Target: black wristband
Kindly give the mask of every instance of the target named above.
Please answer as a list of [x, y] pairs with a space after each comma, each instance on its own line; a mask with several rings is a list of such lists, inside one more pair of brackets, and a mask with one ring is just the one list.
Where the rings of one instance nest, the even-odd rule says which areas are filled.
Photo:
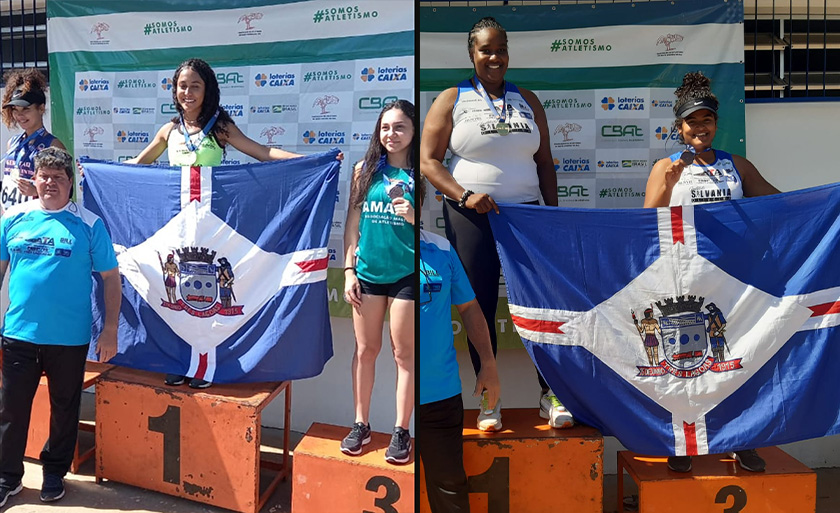
[[471, 195], [475, 192], [471, 191], [473, 190], [465, 189], [458, 203], [458, 207], [465, 208], [466, 201], [470, 195]]

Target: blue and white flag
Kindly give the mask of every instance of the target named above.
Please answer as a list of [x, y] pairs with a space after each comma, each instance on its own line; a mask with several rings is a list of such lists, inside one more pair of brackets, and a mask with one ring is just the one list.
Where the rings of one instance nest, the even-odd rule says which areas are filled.
[[525, 346], [554, 392], [578, 419], [618, 438], [629, 450], [654, 455], [688, 455], [727, 452], [840, 433], [840, 245], [840, 184], [771, 196], [699, 206], [611, 211], [503, 205], [499, 215], [488, 213], [501, 259], [513, 320]]
[[[333, 151], [291, 160], [238, 166], [166, 168], [85, 160], [84, 205], [103, 219], [117, 251], [123, 294], [118, 339], [119, 353], [110, 363], [145, 370], [186, 375], [220, 383], [275, 381], [310, 377], [319, 374], [333, 353], [327, 294], [328, 238], [334, 211], [339, 171], [338, 150]], [[94, 341], [100, 327], [94, 325]]]

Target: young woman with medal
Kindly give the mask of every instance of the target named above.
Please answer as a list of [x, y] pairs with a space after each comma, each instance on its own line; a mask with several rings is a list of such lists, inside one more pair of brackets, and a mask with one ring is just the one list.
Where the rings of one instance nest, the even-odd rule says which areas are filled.
[[[497, 347], [495, 317], [499, 294], [500, 265], [487, 216], [499, 211], [496, 202], [538, 204], [541, 197], [546, 205], [557, 206], [557, 182], [549, 144], [549, 133], [545, 113], [536, 94], [504, 80], [509, 62], [507, 35], [503, 27], [493, 18], [483, 18], [473, 26], [468, 35], [468, 54], [474, 68], [474, 77], [442, 92], [433, 103], [426, 117], [420, 148], [421, 171], [430, 183], [445, 195], [444, 216], [447, 237], [459, 255], [488, 325], [494, 354]], [[553, 427], [572, 426], [572, 417], [557, 399], [538, 372], [541, 389], [540, 414]], [[488, 432], [502, 429], [500, 402], [493, 409], [482, 396], [478, 428]], [[480, 357], [468, 337], [470, 353], [476, 376], [481, 368]], [[448, 170], [442, 165], [448, 148], [452, 153], [451, 163]]]
[[207, 63], [200, 59], [190, 59], [180, 64], [174, 73], [172, 95], [178, 115], [160, 129], [150, 144], [136, 157], [125, 162], [139, 164], [151, 164], [166, 150], [171, 166], [221, 166], [225, 148], [229, 144], [243, 153], [261, 161], [291, 159], [302, 155], [275, 148], [269, 148], [250, 139], [239, 129], [220, 103], [220, 90], [215, 73]]
[[378, 118], [365, 158], [355, 166], [344, 233], [345, 273], [344, 299], [351, 305], [356, 342], [352, 368], [355, 421], [350, 433], [341, 442], [340, 451], [352, 455], [361, 454], [364, 445], [370, 442], [369, 416], [376, 361], [382, 345], [382, 333], [386, 312], [390, 311], [390, 339], [397, 370], [396, 395], [396, 422], [385, 458], [390, 463], [401, 464], [409, 461], [411, 445], [408, 428], [414, 404], [414, 364], [415, 332], [414, 294], [415, 272], [414, 254], [415, 224], [414, 195], [415, 181], [414, 174], [415, 160], [414, 139], [416, 121], [414, 105], [406, 100], [398, 100], [385, 106]]
[[2, 102], [2, 120], [9, 129], [20, 128], [24, 132], [8, 140], [7, 150], [3, 157], [3, 174], [0, 183], [0, 213], [19, 203], [38, 196], [33, 182], [34, 168], [34, 158], [37, 153], [47, 147], [54, 146], [65, 150], [65, 146], [58, 139], [47, 131], [43, 122], [46, 105], [46, 79], [38, 70], [34, 69], [10, 71], [5, 78], [6, 87]]
[[[752, 163], [744, 157], [713, 148], [713, 141], [717, 130], [719, 102], [710, 89], [710, 79], [697, 72], [691, 72], [684, 76], [682, 84], [674, 93], [677, 97], [674, 107], [675, 119], [673, 128], [678, 134], [679, 142], [686, 145], [686, 149], [658, 161], [653, 167], [647, 183], [644, 207], [662, 207], [699, 204], [773, 194], [781, 192], [764, 179]], [[745, 470], [757, 472], [765, 471], [765, 463], [755, 450], [735, 451], [733, 456]], [[672, 456], [668, 458], [668, 467], [677, 472], [690, 472], [692, 464], [691, 456]]]

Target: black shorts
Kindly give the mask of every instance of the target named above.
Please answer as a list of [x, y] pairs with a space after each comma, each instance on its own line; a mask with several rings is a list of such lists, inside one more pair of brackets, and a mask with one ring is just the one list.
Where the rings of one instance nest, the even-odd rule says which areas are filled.
[[361, 279], [358, 279], [362, 293], [368, 295], [385, 296], [397, 299], [411, 300], [415, 299], [414, 287], [415, 283], [415, 274], [413, 273], [393, 283], [381, 284], [371, 283]]

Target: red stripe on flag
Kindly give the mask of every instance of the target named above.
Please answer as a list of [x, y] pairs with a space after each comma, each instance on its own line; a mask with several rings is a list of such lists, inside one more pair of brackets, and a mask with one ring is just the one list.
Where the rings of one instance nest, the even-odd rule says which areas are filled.
[[200, 167], [196, 166], [192, 166], [190, 169], [190, 202], [195, 201], [201, 201], [200, 195], [201, 185], [201, 178]]
[[697, 449], [697, 444], [695, 428], [695, 423], [688, 424], [684, 420], [683, 426], [686, 443], [686, 455], [692, 456], [698, 454]]
[[540, 320], [536, 319], [530, 319], [517, 316], [511, 314], [512, 321], [518, 326], [526, 330], [545, 333], [555, 333], [564, 334], [564, 332], [559, 329], [566, 322]]
[[198, 367], [196, 373], [194, 377], [198, 379], [204, 379], [205, 374], [207, 370], [208, 364], [208, 358], [207, 353], [203, 353], [199, 355], [199, 362]]
[[682, 206], [671, 207], [671, 224], [673, 240], [673, 244], [680, 242], [685, 244], [683, 229]]
[[312, 272], [327, 269], [329, 257], [324, 258], [320, 259], [297, 262], [296, 263], [301, 269], [302, 272]]
[[812, 317], [831, 314], [840, 313], [840, 301], [836, 302], [823, 304], [809, 307], [813, 312], [811, 316]]

